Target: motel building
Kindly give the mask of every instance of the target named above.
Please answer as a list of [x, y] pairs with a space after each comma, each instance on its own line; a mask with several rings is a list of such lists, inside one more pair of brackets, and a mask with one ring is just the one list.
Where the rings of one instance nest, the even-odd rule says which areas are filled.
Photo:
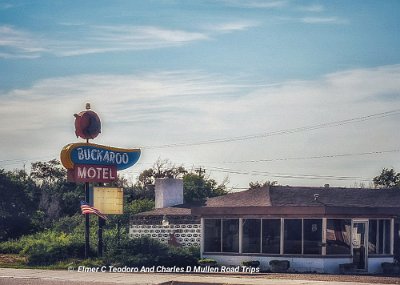
[[[355, 188], [272, 186], [233, 193], [209, 199], [201, 205], [188, 205], [183, 203], [183, 190], [171, 179], [163, 179], [161, 188], [156, 181], [156, 210], [138, 214], [131, 222], [130, 237], [137, 237], [147, 235], [172, 244], [177, 243], [183, 246], [200, 245], [202, 258], [213, 258], [221, 265], [239, 265], [244, 261], [260, 261], [261, 270], [268, 270], [270, 260], [287, 260], [291, 263], [288, 271], [332, 273], [339, 273], [339, 264], [354, 264], [354, 270], [361, 273], [382, 273], [382, 262], [394, 262], [394, 246], [398, 246], [399, 228], [395, 220], [400, 212], [400, 191], [396, 190], [363, 189]], [[171, 183], [176, 186], [165, 187]]]

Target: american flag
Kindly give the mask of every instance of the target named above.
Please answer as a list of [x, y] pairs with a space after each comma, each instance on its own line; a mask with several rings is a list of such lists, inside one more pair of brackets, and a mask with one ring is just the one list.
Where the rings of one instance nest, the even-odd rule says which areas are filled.
[[107, 217], [103, 214], [97, 209], [91, 206], [86, 202], [85, 201], [81, 201], [81, 210], [82, 214], [94, 214], [100, 217], [105, 220], [107, 220]]

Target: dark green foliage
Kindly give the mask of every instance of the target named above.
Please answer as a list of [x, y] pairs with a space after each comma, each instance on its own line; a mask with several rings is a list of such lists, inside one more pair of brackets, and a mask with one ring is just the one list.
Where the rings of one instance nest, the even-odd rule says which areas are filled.
[[253, 182], [250, 182], [249, 184], [249, 188], [251, 189], [265, 187], [270, 186], [274, 186], [278, 185], [278, 182], [276, 181], [271, 181], [267, 180], [264, 182], [257, 181]]
[[399, 188], [400, 186], [400, 173], [396, 173], [393, 169], [388, 170], [390, 169], [383, 168], [380, 175], [373, 178], [374, 185], [377, 187], [384, 188]]
[[214, 197], [224, 195], [228, 193], [224, 184], [218, 185], [216, 181], [212, 179], [208, 179], [204, 178], [201, 174], [189, 173], [183, 177], [184, 191], [184, 201], [187, 203], [198, 202], [202, 202], [208, 197]]
[[252, 260], [254, 261], [246, 261], [242, 262], [243, 267], [244, 266], [253, 267], [259, 267], [260, 265], [260, 261], [256, 260]]
[[227, 194], [225, 183], [219, 184], [213, 179], [207, 177], [202, 173], [196, 173], [187, 171], [184, 167], [175, 165], [167, 160], [159, 160], [153, 165], [153, 167], [143, 171], [139, 176], [138, 182], [132, 187], [128, 188], [126, 192], [128, 196], [128, 202], [137, 199], [143, 198], [150, 199], [154, 199], [154, 184], [156, 178], [183, 178], [184, 196], [184, 203], [203, 202], [208, 197], [214, 197]]
[[27, 177], [26, 173], [22, 171], [10, 172], [5, 172], [4, 170], [0, 170], [0, 197], [1, 195], [0, 204], [0, 241], [6, 240], [10, 238], [16, 238], [24, 234], [29, 233], [35, 230], [31, 219], [34, 216], [38, 190], [32, 180]]
[[104, 259], [107, 264], [110, 264], [124, 266], [152, 266], [156, 265], [171, 266], [189, 266], [198, 264], [197, 263], [199, 253], [192, 249], [186, 249], [173, 247], [163, 244], [156, 240], [146, 237], [136, 239], [126, 239], [121, 241], [120, 245], [108, 248], [106, 255]]
[[287, 260], [271, 260], [269, 263], [271, 272], [285, 272], [289, 269], [290, 265], [290, 262]]
[[[18, 253], [26, 257], [29, 263], [33, 265], [46, 265], [70, 259], [83, 258], [84, 250], [84, 219], [80, 212], [80, 200], [84, 199], [84, 193], [83, 186], [67, 182], [65, 170], [56, 159], [46, 162], [37, 162], [32, 164], [30, 176], [24, 171], [7, 172], [0, 169], [0, 228], [0, 253]], [[103, 235], [105, 255], [104, 259], [96, 259], [108, 264], [117, 264], [135, 266], [146, 265], [183, 266], [196, 265], [199, 258], [199, 249], [195, 248], [185, 249], [167, 246], [152, 239], [144, 239], [134, 240], [128, 239], [128, 229], [130, 216], [142, 212], [154, 209], [154, 179], [163, 177], [184, 178], [184, 195], [187, 202], [203, 201], [207, 197], [222, 195], [227, 193], [224, 184], [218, 185], [215, 180], [206, 178], [201, 174], [189, 173], [182, 167], [177, 167], [166, 161], [159, 160], [154, 167], [143, 172], [135, 185], [129, 185], [127, 180], [120, 178], [117, 184], [124, 187], [124, 215], [109, 215], [108, 220], [105, 225]], [[97, 245], [97, 237], [98, 217], [90, 215], [90, 246], [93, 251]], [[91, 252], [91, 256], [95, 257], [95, 252]]]
[[202, 266], [210, 266], [215, 267], [213, 266], [218, 266], [218, 264], [216, 260], [209, 258], [204, 258], [199, 260], [198, 259], [198, 264]]

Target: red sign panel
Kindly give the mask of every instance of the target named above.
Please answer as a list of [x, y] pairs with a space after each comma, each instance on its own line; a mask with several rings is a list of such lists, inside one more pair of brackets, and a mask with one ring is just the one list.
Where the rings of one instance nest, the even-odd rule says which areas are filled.
[[68, 175], [67, 179], [71, 182], [91, 182], [93, 183], [98, 182], [103, 183], [112, 182], [117, 180], [117, 171], [116, 166], [112, 165], [81, 165], [77, 164], [79, 165], [75, 165], [74, 169], [68, 169]]

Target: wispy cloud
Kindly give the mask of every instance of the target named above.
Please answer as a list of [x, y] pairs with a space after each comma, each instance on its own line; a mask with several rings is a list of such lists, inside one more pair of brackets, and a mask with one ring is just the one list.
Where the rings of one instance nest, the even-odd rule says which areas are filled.
[[300, 21], [307, 24], [344, 24], [348, 23], [348, 21], [337, 17], [303, 17], [305, 18], [301, 18]]
[[41, 52], [45, 51], [37, 39], [28, 32], [21, 30], [11, 26], [0, 26], [0, 58], [32, 58], [39, 57]]
[[311, 4], [313, 5], [303, 6], [298, 7], [298, 10], [308, 12], [323, 12], [325, 9], [323, 5], [317, 4]]
[[229, 22], [212, 25], [208, 25], [207, 24], [206, 29], [214, 32], [223, 33], [228, 33], [238, 31], [242, 31], [247, 30], [251, 28], [256, 27], [260, 25], [260, 23], [253, 21], [235, 21], [233, 22]]
[[223, 0], [222, 2], [229, 6], [235, 7], [246, 8], [260, 8], [267, 9], [280, 8], [286, 6], [289, 2], [285, 0]]
[[95, 53], [136, 50], [155, 49], [168, 47], [179, 46], [193, 42], [209, 39], [206, 34], [198, 32], [191, 32], [180, 30], [173, 30], [151, 26], [91, 26], [84, 33], [84, 40], [80, 41], [75, 41], [71, 40], [55, 42], [49, 46], [57, 56], [71, 56]]
[[190, 31], [175, 29], [170, 29], [154, 26], [134, 26], [120, 25], [98, 26], [88, 26], [81, 23], [63, 23], [59, 24], [69, 28], [50, 38], [14, 28], [9, 26], [0, 26], [0, 58], [34, 58], [39, 57], [46, 53], [62, 57], [71, 56], [100, 53], [154, 49], [158, 49], [170, 47], [178, 47], [195, 42], [209, 40], [210, 38], [222, 33], [227, 33], [245, 30], [258, 25], [257, 23], [248, 21], [236, 21], [216, 24], [200, 31]]

